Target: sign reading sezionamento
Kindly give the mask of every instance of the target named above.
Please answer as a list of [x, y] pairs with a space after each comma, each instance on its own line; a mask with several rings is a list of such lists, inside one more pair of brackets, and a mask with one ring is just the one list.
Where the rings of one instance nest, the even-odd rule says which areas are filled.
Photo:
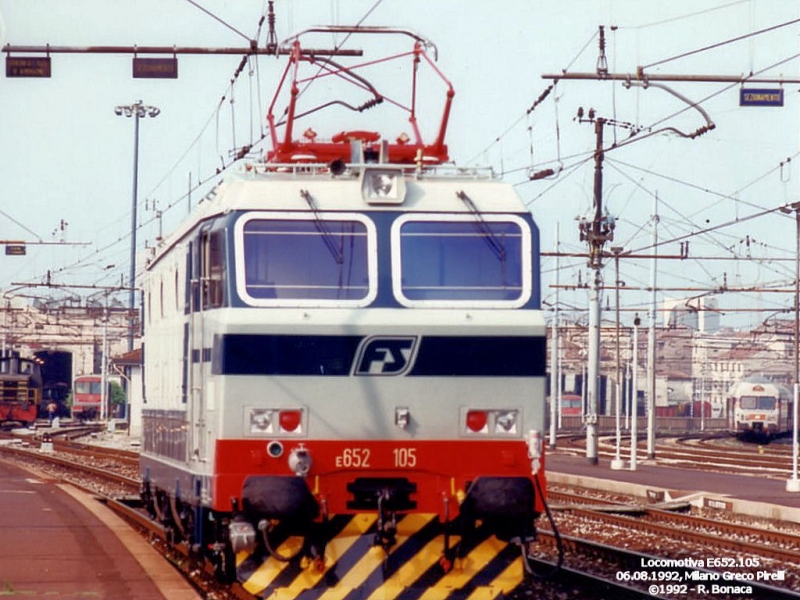
[[740, 106], [778, 106], [782, 107], [784, 104], [784, 98], [783, 89], [768, 89], [740, 88]]

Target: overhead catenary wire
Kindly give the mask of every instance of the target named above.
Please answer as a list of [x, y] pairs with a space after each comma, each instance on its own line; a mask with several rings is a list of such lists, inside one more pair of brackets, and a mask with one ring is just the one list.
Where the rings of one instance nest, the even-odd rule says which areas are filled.
[[[642, 127], [633, 135], [621, 142], [616, 143], [605, 151], [609, 151], [649, 137], [671, 129], [667, 128], [653, 130], [660, 125], [676, 117], [690, 109], [694, 108], [703, 111], [699, 107], [704, 103], [749, 79], [795, 60], [800, 56], [799, 52], [754, 72], [751, 70], [750, 74], [741, 78], [741, 80], [724, 87], [696, 102], [688, 102], [685, 107], [654, 122], [646, 127]], [[685, 53], [675, 58], [706, 51], [727, 43], [731, 43], [757, 35], [765, 33], [800, 22], [800, 18], [768, 28], [716, 44]], [[491, 143], [483, 152], [484, 153], [493, 145], [512, 131], [524, 116], [519, 118]], [[561, 76], [553, 76], [553, 85], [568, 74], [568, 69], [564, 69]], [[670, 58], [640, 68], [642, 70], [674, 59]], [[598, 72], [597, 79], [601, 80], [606, 77]], [[705, 129], [700, 129], [691, 136], [703, 133]], [[592, 39], [599, 34], [595, 34]], [[588, 47], [588, 42], [584, 47]]]
[[731, 7], [752, 2], [752, 0], [735, 0], [730, 3], [705, 9], [678, 16], [644, 24], [633, 27], [636, 29], [644, 29], [663, 25], [669, 23], [689, 19], [714, 12], [726, 10]]
[[[768, 210], [783, 218], [789, 218], [773, 209], [766, 207], [754, 202], [750, 202], [740, 197], [741, 192], [761, 181], [767, 176], [775, 174], [785, 162], [781, 160], [781, 164], [768, 170], [747, 184], [729, 194], [725, 194], [703, 187], [695, 186], [694, 184], [648, 170], [648, 174], [694, 188], [699, 189], [703, 192], [719, 196], [718, 203], [726, 200], [735, 202], [739, 205], [744, 205], [757, 209]], [[760, 258], [750, 255], [749, 259], [766, 267], [773, 272], [786, 275], [788, 270], [782, 268], [782, 264], [775, 267], [770, 264], [776, 260], [768, 257]], [[704, 234], [724, 251], [730, 253], [734, 253], [733, 248], [722, 243]], [[686, 225], [694, 229], [693, 215], [682, 215], [681, 219]], [[611, 166], [622, 164], [632, 169], [643, 170], [639, 167], [616, 161], [608, 161]], [[763, 243], [763, 247], [772, 251], [781, 251], [777, 247]], [[732, 239], [737, 240], [741, 239], [742, 235], [734, 235]], [[746, 236], [749, 249], [750, 237]], [[628, 177], [624, 172], [620, 171], [624, 176]], [[711, 204], [706, 210], [715, 204]], [[680, 236], [674, 236], [673, 240]], [[675, 209], [668, 204], [671, 209]]]
[[[708, 278], [700, 280], [694, 277], [686, 277], [685, 269], [681, 268], [676, 271], [670, 270], [675, 278], [689, 282], [699, 289], [713, 290], [717, 293], [732, 296], [744, 294], [749, 295], [760, 290], [767, 291], [769, 286], [755, 284], [749, 287], [749, 292], [742, 289], [733, 289], [727, 282], [727, 277], [725, 273], [710, 279], [715, 282], [710, 286]], [[749, 216], [696, 231], [691, 232], [685, 236], [672, 236], [662, 241], [661, 245], [677, 243], [695, 236], [707, 235], [712, 231], [718, 231], [751, 219], [758, 219], [769, 210]], [[782, 260], [765, 258], [754, 262], [764, 265], [772, 265], [778, 261], [780, 267], [784, 267], [783, 272], [787, 275], [776, 285], [781, 285], [787, 289], [792, 278], [789, 274], [789, 261], [795, 260], [789, 257]], [[733, 254], [728, 256], [712, 257], [689, 257], [689, 260], [708, 262], [712, 260], [724, 260], [733, 261], [737, 264], [744, 264], [745, 259], [751, 265], [754, 259], [738, 254]], [[585, 260], [578, 263], [562, 260], [562, 271], [568, 272], [572, 269], [585, 267]], [[637, 260], [625, 262], [629, 264], [625, 278], [630, 284], [632, 279], [637, 280], [630, 272], [630, 267], [637, 265]], [[648, 289], [645, 273], [638, 282], [641, 289]], [[630, 253], [648, 251], [646, 247], [631, 249]], [[575, 290], [585, 289], [585, 284], [580, 284], [580, 277]], [[629, 284], [627, 291], [634, 292], [634, 286]], [[666, 288], [660, 287], [656, 292], [663, 293]], [[773, 269], [778, 275], [783, 271], [779, 269]], [[740, 306], [736, 311], [747, 312]], [[777, 214], [777, 209], [773, 209], [773, 213]], [[782, 306], [777, 303], [773, 306]], [[681, 262], [688, 260], [682, 258]], [[543, 268], [543, 273], [547, 270]]]
[[[199, 168], [197, 172], [202, 173], [206, 173], [207, 177], [199, 177], [196, 185], [193, 183], [191, 187], [196, 190], [208, 184], [208, 182], [214, 179], [220, 172], [220, 168], [216, 164], [214, 169], [213, 167], [210, 171], [204, 165], [201, 171]], [[166, 210], [168, 210], [176, 205], [181, 204], [186, 198], [187, 194], [183, 194], [181, 197], [168, 204]], [[223, 166], [222, 171], [230, 166], [228, 160], [230, 157], [226, 156], [222, 162]], [[162, 185], [165, 183], [168, 178], [168, 176], [162, 179], [157, 186], [154, 191], [160, 190]], [[224, 141], [220, 138], [219, 144], [220, 154], [225, 151], [224, 145]], [[241, 89], [237, 95], [237, 99], [241, 103], [243, 100], [243, 95]], [[152, 218], [150, 221], [142, 222], [141, 227], [149, 226], [150, 223], [152, 223]], [[259, 64], [262, 64], [261, 61], [255, 60], [253, 62], [257, 70]], [[542, 158], [541, 153], [537, 145], [537, 158]], [[720, 195], [720, 202], [724, 201], [724, 198], [728, 198], [731, 196]], [[560, 192], [564, 188], [547, 188], [551, 190], [555, 189]], [[239, 110], [239, 115], [237, 115], [237, 118], [241, 118], [243, 115], [241, 110]], [[255, 140], [251, 140], [252, 144], [250, 145], [255, 145]], [[509, 157], [509, 153], [506, 153], [506, 161]], [[191, 152], [191, 148], [187, 149], [187, 153]], [[556, 125], [558, 128], [558, 119], [556, 119]], [[573, 163], [572, 166], [576, 167], [577, 163]], [[217, 110], [224, 110], [224, 107], [220, 108]], [[738, 4], [734, 2], [729, 5]], [[596, 33], [593, 37], [593, 39], [596, 38]], [[563, 85], [559, 87], [563, 90]], [[176, 168], [181, 168], [178, 164]], [[152, 196], [152, 193], [147, 195], [148, 196]], [[542, 113], [536, 113], [537, 116]], [[552, 162], [548, 162], [547, 164], [552, 164]], [[198, 149], [198, 153], [202, 150]], [[557, 106], [554, 102], [554, 106], [558, 107]], [[225, 138], [222, 135], [221, 138]], [[527, 181], [523, 183], [528, 183]], [[547, 183], [552, 183], [551, 181]]]
[[202, 6], [198, 3], [193, 0], [183, 0], [186, 2], [197, 8], [218, 22], [244, 39], [250, 41], [249, 37], [222, 19], [218, 16]]
[[666, 121], [680, 115], [690, 109], [699, 106], [716, 97], [746, 82], [750, 79], [760, 74], [765, 73], [775, 68], [794, 61], [800, 57], [800, 53], [796, 53], [777, 62], [771, 64], [755, 72], [741, 78], [741, 81], [734, 82], [729, 84], [693, 103], [672, 114], [667, 116], [660, 120], [653, 123], [650, 127], [650, 129], [657, 126]]
[[[690, 104], [646, 126], [638, 126], [634, 134], [620, 142], [616, 143], [604, 149], [604, 154], [619, 150], [635, 142], [641, 141], [650, 137], [671, 131], [673, 130], [669, 128], [653, 129], [663, 123], [674, 118], [691, 109], [696, 108], [715, 97], [739, 85], [739, 82], [727, 85], [697, 101]], [[753, 76], [790, 62], [800, 57], [800, 53], [796, 53], [762, 69]], [[505, 170], [504, 174], [510, 174], [521, 171], [529, 170], [531, 166], [527, 166]], [[541, 166], [561, 161], [560, 158], [540, 163]], [[567, 159], [585, 154], [581, 153], [565, 157]], [[523, 181], [517, 185], [529, 184], [531, 181]]]
[[[559, 81], [555, 80], [545, 88], [524, 113], [522, 114], [499, 134], [480, 152], [465, 162], [470, 165], [481, 156], [487, 152], [513, 130], [532, 112], [546, 99], [555, 88]], [[568, 72], [583, 53], [598, 36], [598, 32], [594, 32], [579, 51], [562, 71], [564, 73]]]
[[[715, 49], [728, 44], [737, 42], [770, 32], [798, 23], [800, 19], [796, 19], [754, 32], [726, 40], [645, 65], [639, 68], [645, 69], [685, 57]], [[485, 153], [517, 127], [522, 120], [547, 96], [552, 88], [560, 81], [555, 77], [552, 84], [546, 89], [526, 112], [520, 116], [500, 133], [493, 140], [487, 147], [468, 161], [468, 165]], [[566, 68], [562, 69], [562, 73], [566, 75], [577, 60], [589, 46], [600, 34], [598, 29], [589, 39]], [[754, 73], [751, 67], [750, 76], [765, 72], [780, 65], [795, 59], [797, 54]], [[680, 111], [652, 124], [651, 128], [686, 111], [695, 105], [684, 108]], [[698, 105], [716, 95], [723, 93], [734, 86], [729, 86], [695, 104]], [[686, 18], [706, 13], [710, 11], [700, 11], [679, 18]], [[734, 2], [722, 7], [716, 7], [714, 10], [731, 6], [740, 2]], [[671, 19], [648, 25], [662, 24], [677, 19]], [[615, 31], [619, 27], [615, 26], [611, 29]]]
[[[681, 220], [686, 224], [692, 227], [693, 231], [687, 235], [691, 236], [695, 236], [715, 231], [720, 228], [724, 228], [764, 214], [775, 214], [783, 218], [788, 218], [780, 212], [780, 207], [765, 207], [759, 204], [742, 200], [738, 194], [780, 169], [780, 165], [770, 169], [749, 183], [730, 194], [724, 194], [669, 176], [657, 173], [651, 170], [646, 170], [651, 175], [661, 177], [670, 181], [694, 188], [704, 192], [719, 196], [724, 199], [734, 201], [763, 211], [747, 217], [738, 217], [721, 225], [697, 231], [694, 222], [690, 216], [681, 215]], [[653, 195], [637, 181], [618, 168], [618, 165], [623, 165], [629, 168], [640, 170], [645, 170], [640, 167], [617, 161], [610, 160], [608, 164], [636, 185]], [[687, 238], [686, 234], [661, 241], [658, 245], [670, 244]], [[652, 249], [652, 245], [642, 247], [637, 251]], [[719, 244], [722, 249], [728, 251], [729, 247]], [[674, 210], [667, 202], [668, 207]]]
[[[152, 195], [163, 184], [191, 150], [200, 140], [205, 130], [214, 118], [218, 119], [221, 108], [226, 101], [233, 105], [233, 92], [235, 84], [244, 69], [244, 60], [249, 56], [245, 56], [235, 71], [225, 91], [209, 119], [201, 129], [201, 131], [178, 159], [173, 167], [157, 184], [151, 192]], [[212, 177], [217, 176], [229, 168], [237, 160], [243, 157], [243, 148], [237, 154], [235, 142], [234, 144], [233, 159], [226, 161], [223, 157], [220, 164], [216, 169]], [[247, 150], [254, 148], [267, 137], [262, 122], [262, 128], [258, 137], [253, 139]], [[377, 0], [367, 11], [363, 17], [358, 21], [357, 26], [361, 25], [384, 0]], [[180, 203], [185, 198], [185, 194], [175, 202], [169, 203], [163, 212]], [[222, 158], [223, 154], [220, 150], [220, 137], [217, 131], [216, 142], [218, 155]], [[202, 187], [211, 177], [201, 178], [194, 190]], [[337, 44], [334, 50], [339, 50], [351, 35], [349, 33], [342, 41]], [[259, 84], [258, 89], [258, 106], [262, 105]], [[259, 33], [264, 19], [264, 14], [259, 21], [258, 27]], [[256, 67], [255, 72], [259, 74], [258, 61], [255, 61]], [[252, 75], [252, 71], [247, 72]]]
[[[236, 119], [233, 109], [235, 100], [234, 89], [251, 55], [245, 55], [237, 66], [224, 91], [208, 118], [201, 126], [199, 131], [172, 165], [147, 193], [143, 195], [139, 203], [141, 205], [154, 195], [174, 174], [193, 150], [199, 149], [199, 145], [209, 128], [213, 126], [216, 152], [219, 161], [206, 176], [199, 175], [186, 192], [179, 195], [175, 200], [168, 202], [160, 212], [161, 216], [180, 205], [194, 192], [201, 190], [211, 181], [215, 180], [248, 152], [266, 139], [266, 133], [262, 126], [259, 137], [251, 137], [250, 144], [237, 149], [236, 142]], [[111, 241], [102, 247], [64, 267], [64, 270], [78, 268], [82, 265], [96, 260], [97, 256], [128, 240], [131, 234], [128, 232]], [[231, 133], [233, 145], [230, 155], [226, 158], [227, 152], [223, 151], [224, 137], [220, 133], [220, 115], [227, 101], [231, 108]], [[246, 40], [251, 41], [251, 38], [235, 28], [193, 0], [185, 0]], [[157, 220], [160, 216], [154, 216], [149, 219], [142, 219], [137, 226], [137, 231], [144, 230]], [[383, 0], [377, 0], [358, 22], [359, 26], [382, 4]], [[267, 9], [266, 5], [258, 21], [256, 40], [260, 36]], [[255, 60], [256, 69], [247, 69], [248, 76], [259, 75], [259, 61]], [[258, 85], [257, 102], [261, 108], [260, 84]], [[347, 41], [349, 35], [337, 44], [337, 50]], [[200, 166], [198, 173], [206, 170]], [[254, 95], [250, 94], [251, 104]]]
[[[762, 210], [755, 214], [734, 219], [718, 225], [698, 230], [696, 228], [684, 235], [674, 235], [660, 241], [659, 246], [681, 242], [697, 236], [707, 236], [711, 233], [719, 231], [752, 219], [758, 218], [768, 213], [777, 214], [785, 218], [779, 211], [779, 207], [774, 207], [767, 209], [756, 203], [743, 201], [735, 196], [783, 168], [791, 162], [791, 156], [760, 175], [731, 194], [726, 194], [673, 177], [661, 174], [617, 160], [610, 161], [612, 165], [616, 164], [639, 170], [644, 170], [649, 173], [703, 192], [718, 196], [723, 199], [735, 200], [740, 201], [744, 204]], [[734, 252], [733, 248], [720, 243], [720, 248], [729, 253], [728, 260], [742, 261], [746, 258], [759, 264], [766, 265], [778, 275], [784, 274], [788, 276], [788, 267], [781, 269], [785, 265], [779, 264], [773, 269], [773, 263], [781, 263], [776, 259], [767, 257], [761, 258], [750, 256], [746, 257], [738, 255]], [[570, 261], [566, 263], [562, 262], [562, 271], [569, 271], [581, 265]], [[630, 251], [630, 253], [648, 251], [653, 245], [645, 245]], [[727, 257], [703, 257], [703, 261], [714, 260], [725, 260]], [[694, 225], [691, 220], [682, 215], [681, 220], [686, 224]], [[644, 189], [638, 182], [626, 175], [633, 182]], [[745, 236], [748, 249], [751, 240]], [[695, 284], [703, 284], [707, 281], [696, 281]], [[728, 289], [725, 293], [731, 294], [736, 293]], [[739, 240], [743, 236], [737, 235], [733, 238]], [[636, 232], [630, 236], [631, 240], [636, 237]], [[781, 284], [786, 285], [787, 278]], [[691, 281], [693, 278], [682, 278]], [[548, 269], [543, 269], [544, 274]], [[676, 275], [682, 275], [682, 271]]]
[[641, 69], [646, 69], [700, 53], [705, 52], [719, 48], [723, 46], [741, 41], [799, 23], [800, 19], [795, 19], [777, 25], [762, 29], [758, 31], [742, 35], [686, 52], [654, 62], [646, 65], [642, 65]]
[[37, 240], [41, 241], [43, 239], [41, 236], [6, 212], [0, 209], [0, 214], [2, 215], [10, 221], [20, 227], [27, 232], [34, 236]]
[[[151, 189], [148, 193], [139, 200], [139, 205], [146, 203], [147, 199], [155, 195], [157, 191], [175, 172], [180, 166], [188, 155], [199, 143], [212, 122], [216, 122], [216, 143], [218, 154], [220, 145], [219, 134], [219, 118], [221, 109], [228, 98], [232, 104], [233, 87], [243, 71], [244, 62], [248, 59], [247, 54], [236, 68], [233, 75], [213, 111], [184, 151], [173, 164]], [[127, 241], [130, 237], [130, 233], [126, 233], [84, 258], [76, 261], [64, 268], [74, 268], [88, 261], [96, 260], [96, 255], [103, 251], [107, 251], [115, 245]], [[167, 204], [162, 211], [162, 215], [183, 201], [190, 194], [206, 185], [210, 177], [199, 177], [196, 185], [183, 194], [176, 200]], [[246, 39], [251, 39], [247, 36], [229, 26], [223, 21], [196, 3], [191, 0], [185, 0], [213, 17]], [[140, 221], [137, 227], [137, 231], [144, 229], [154, 222], [155, 218]], [[228, 168], [223, 159], [223, 166], [215, 168], [214, 175], [218, 175], [222, 171]], [[260, 32], [264, 17], [262, 13], [258, 23], [258, 31]], [[262, 131], [261, 139], [265, 138]]]
[[[639, 141], [650, 135], [653, 135], [657, 132], [654, 132], [644, 136], [638, 136], [630, 138], [628, 141], [621, 143], [604, 150], [604, 153], [621, 148], [623, 146], [633, 142], [634, 141]], [[546, 194], [551, 190], [553, 186], [552, 186], [542, 192], [538, 197], [540, 197]], [[775, 64], [781, 64], [790, 60], [795, 57], [790, 57], [789, 59], [785, 59]], [[728, 86], [722, 90], [718, 91], [715, 95], [730, 88], [732, 86]], [[675, 113], [676, 115], [688, 109], [688, 107], [677, 113]], [[664, 121], [671, 117], [664, 118], [659, 123]], [[767, 69], [774, 67], [776, 65], [770, 65]], [[730, 197], [730, 195], [721, 195], [723, 197]], [[527, 183], [526, 181], [522, 183]], [[697, 105], [699, 106], [699, 102]], [[528, 204], [530, 205], [530, 201]]]

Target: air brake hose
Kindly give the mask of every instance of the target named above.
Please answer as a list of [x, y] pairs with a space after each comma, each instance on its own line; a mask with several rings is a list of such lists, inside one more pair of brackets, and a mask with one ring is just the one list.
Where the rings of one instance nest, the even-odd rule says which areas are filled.
[[304, 545], [301, 545], [299, 549], [291, 555], [285, 556], [278, 553], [272, 546], [269, 540], [269, 532], [272, 528], [271, 523], [265, 519], [258, 522], [258, 529], [261, 531], [263, 540], [266, 548], [271, 557], [282, 562], [288, 562], [299, 556], [303, 549]]
[[536, 574], [531, 567], [529, 562], [525, 545], [520, 543], [522, 554], [524, 568], [528, 574], [543, 579], [547, 579], [555, 574], [562, 567], [564, 556], [564, 552], [563, 543], [551, 511], [542, 491], [538, 477], [534, 476], [534, 484], [535, 492], [541, 500], [545, 510], [548, 519], [551, 525], [556, 542], [558, 557], [557, 562], [550, 571], [542, 575]]

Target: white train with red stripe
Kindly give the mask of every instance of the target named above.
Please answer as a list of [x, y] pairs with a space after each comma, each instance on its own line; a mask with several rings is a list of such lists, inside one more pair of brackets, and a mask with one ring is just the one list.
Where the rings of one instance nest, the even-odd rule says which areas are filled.
[[[436, 141], [425, 145], [416, 133], [387, 144], [377, 132], [347, 131], [324, 143], [308, 133], [301, 142], [291, 135], [296, 95], [291, 96], [288, 123], [276, 125], [272, 107], [268, 116], [274, 143], [267, 162], [245, 164], [210, 193], [183, 227], [161, 245], [148, 267], [145, 282], [145, 403], [141, 460], [144, 501], [180, 541], [210, 555], [222, 574], [236, 577], [258, 597], [316, 597], [333, 586], [352, 586], [354, 597], [367, 597], [383, 584], [422, 591], [440, 586], [438, 597], [463, 597], [479, 586], [495, 597], [523, 586], [527, 546], [535, 537], [535, 522], [546, 506], [541, 434], [545, 426], [545, 321], [540, 306], [538, 229], [514, 189], [487, 171], [448, 167], [444, 137], [453, 88], [443, 77], [446, 99]], [[312, 60], [304, 52], [295, 38], [285, 81], [297, 86], [297, 68]], [[424, 40], [407, 32], [391, 32], [413, 40], [409, 60], [428, 62]], [[378, 545], [381, 558], [374, 559], [368, 549]], [[453, 583], [454, 564], [459, 564], [459, 583]], [[363, 566], [373, 559], [383, 568]]]
[[792, 392], [785, 386], [764, 377], [750, 376], [738, 381], [728, 392], [727, 405], [728, 425], [731, 433], [743, 438], [764, 441], [787, 434], [792, 429], [793, 411], [793, 401]]

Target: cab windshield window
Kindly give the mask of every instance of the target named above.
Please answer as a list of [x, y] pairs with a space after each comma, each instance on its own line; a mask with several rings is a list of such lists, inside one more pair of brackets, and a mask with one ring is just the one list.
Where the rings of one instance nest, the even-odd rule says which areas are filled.
[[757, 404], [757, 398], [753, 396], [742, 396], [739, 402], [741, 409], [752, 409], [756, 408]]
[[776, 406], [776, 398], [769, 396], [771, 397], [760, 397], [758, 400], [758, 408], [764, 410], [774, 410]]
[[78, 381], [75, 385], [75, 389], [76, 393], [85, 394], [101, 394], [101, 382], [97, 381]]
[[408, 221], [400, 227], [401, 286], [400, 291], [403, 297], [410, 301], [441, 300], [480, 301], [515, 301], [523, 296], [523, 238], [520, 225], [516, 222], [494, 221], [478, 221], [471, 219], [451, 222], [431, 221]]
[[740, 402], [741, 409], [747, 409], [752, 410], [756, 409], [765, 410], [774, 410], [776, 405], [776, 398], [769, 396], [742, 396]]
[[321, 220], [251, 219], [243, 228], [245, 289], [247, 295], [254, 299], [345, 300], [361, 300], [369, 293], [368, 267], [367, 228], [363, 222], [348, 220]]

